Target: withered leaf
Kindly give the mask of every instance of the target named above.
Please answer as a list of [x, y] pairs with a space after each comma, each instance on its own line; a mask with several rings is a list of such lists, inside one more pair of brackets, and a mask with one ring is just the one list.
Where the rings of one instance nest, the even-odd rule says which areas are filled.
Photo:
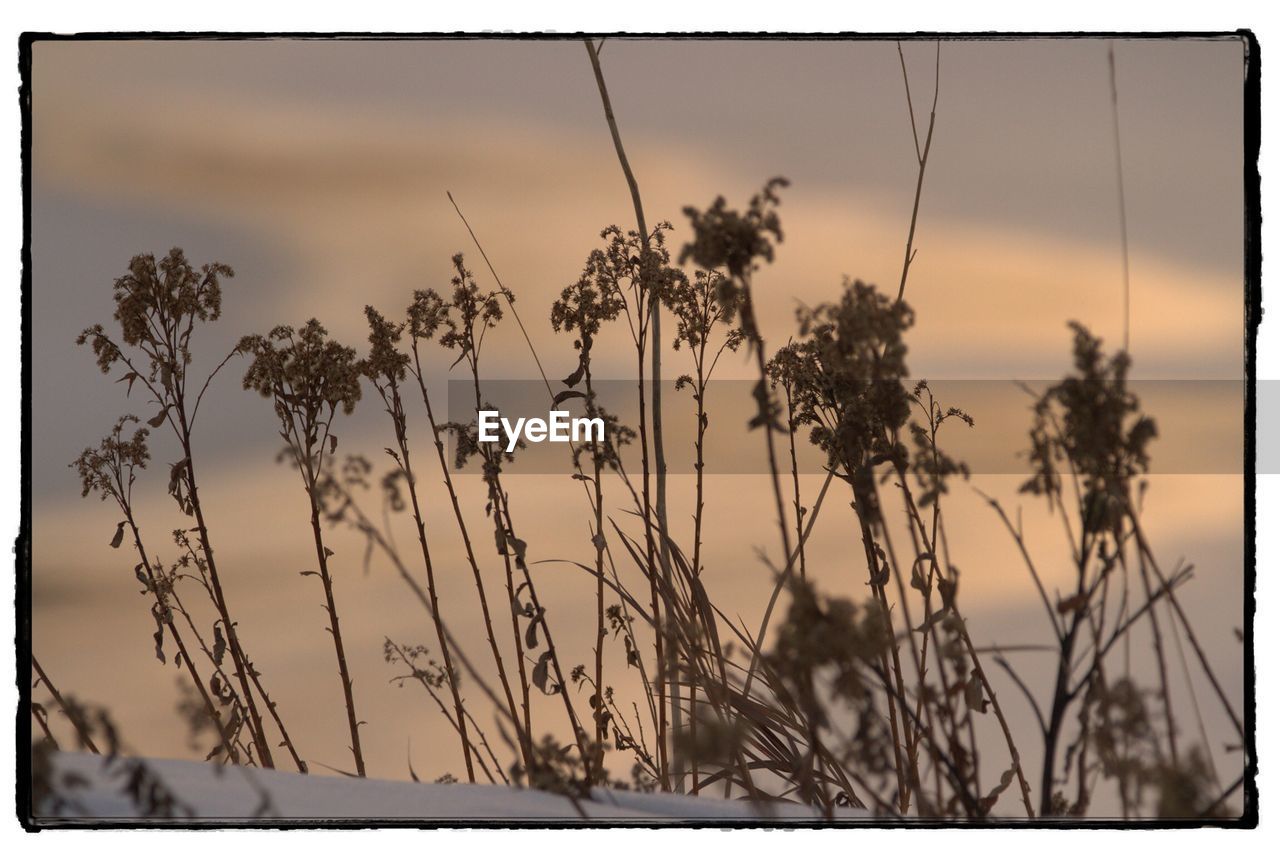
[[214, 636], [213, 657], [215, 665], [221, 666], [226, 649], [226, 642], [220, 625], [214, 625]]
[[526, 557], [527, 543], [507, 532], [506, 541], [511, 547], [518, 560], [522, 560]]
[[548, 673], [548, 668], [551, 658], [551, 653], [546, 650], [540, 657], [532, 673], [532, 680], [535, 686], [542, 692], [549, 695], [552, 691], [548, 691], [547, 687]]
[[525, 644], [528, 649], [535, 649], [538, 645], [537, 626], [543, 615], [540, 610], [531, 620], [526, 630], [525, 637]]
[[988, 703], [984, 696], [982, 682], [975, 671], [965, 685], [965, 700], [968, 710], [986, 714]]
[[156, 621], [157, 629], [153, 637], [155, 641], [155, 650], [156, 656], [162, 664], [167, 663], [163, 650], [164, 626], [164, 621], [162, 615], [157, 609], [153, 608], [152, 612]]
[[582, 378], [584, 374], [586, 365], [586, 359], [580, 356], [579, 364], [573, 373], [566, 377], [564, 381], [565, 385], [571, 388], [577, 384]]
[[578, 398], [585, 399], [586, 396], [584, 392], [573, 390], [563, 390], [556, 394], [553, 400], [553, 407], [559, 407], [565, 400]]
[[918, 627], [915, 630], [923, 633], [933, 626], [943, 621], [948, 616], [948, 611], [943, 609], [934, 612]]
[[984, 814], [988, 812], [995, 804], [999, 798], [1000, 794], [1004, 792], [1012, 782], [1015, 777], [1015, 770], [1011, 767], [1002, 774], [999, 784], [980, 800], [980, 805]]
[[134, 383], [139, 377], [138, 373], [131, 371], [122, 376], [117, 382], [127, 381], [128, 383], [126, 394], [127, 398], [130, 394]]

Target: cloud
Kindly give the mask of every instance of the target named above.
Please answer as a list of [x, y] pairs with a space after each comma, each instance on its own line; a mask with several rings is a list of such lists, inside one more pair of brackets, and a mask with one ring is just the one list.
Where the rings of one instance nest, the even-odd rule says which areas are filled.
[[[163, 209], [181, 209], [236, 225], [290, 258], [284, 278], [264, 282], [242, 268], [256, 316], [283, 323], [318, 315], [339, 336], [363, 335], [360, 309], [368, 301], [394, 312], [417, 286], [447, 287], [450, 254], [463, 249], [480, 278], [489, 277], [444, 192], [454, 191], [504, 281], [517, 293], [539, 347], [557, 346], [542, 319], [553, 297], [575, 277], [601, 226], [614, 222], [631, 225], [629, 205], [607, 136], [485, 117], [403, 118], [379, 109], [337, 112], [328, 107], [234, 99], [161, 98], [171, 109], [149, 109], [155, 97], [136, 92], [131, 103], [86, 103], [69, 96], [42, 101], [37, 113], [36, 175], [40, 185]], [[1117, 344], [1121, 335], [1120, 263], [1117, 248], [976, 223], [944, 220], [931, 212], [926, 191], [907, 296], [919, 318], [910, 339], [918, 372], [1002, 376], [1028, 370], [1054, 376], [1066, 359], [1068, 319], [1080, 319]], [[798, 185], [786, 193], [782, 213], [787, 237], [775, 265], [759, 273], [757, 286], [767, 337], [780, 341], [793, 332], [790, 318], [797, 305], [836, 297], [844, 273], [897, 290], [906, 216], [888, 216], [877, 199], [835, 198], [823, 187]], [[1243, 285], [1227, 275], [1177, 266], [1162, 257], [1136, 253], [1132, 259], [1132, 337], [1138, 376], [1239, 376], [1243, 358]], [[677, 247], [683, 238], [681, 206], [708, 203], [720, 192], [740, 204], [765, 176], [737, 174], [687, 142], [641, 137], [631, 145], [652, 219], [673, 218]], [[521, 339], [498, 341], [496, 367], [526, 365]]]

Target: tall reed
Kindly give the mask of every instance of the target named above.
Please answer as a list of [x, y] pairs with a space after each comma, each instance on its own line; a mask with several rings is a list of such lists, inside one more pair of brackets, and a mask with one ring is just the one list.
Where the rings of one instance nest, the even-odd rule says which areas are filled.
[[[666, 467], [662, 425], [662, 385], [661, 282], [645, 280], [647, 275], [665, 268], [666, 260], [660, 241], [654, 246], [652, 234], [661, 232], [661, 224], [651, 231], [646, 219], [639, 185], [624, 147], [600, 61], [604, 40], [597, 43], [588, 37], [584, 42], [620, 167], [628, 186], [636, 221], [636, 232], [641, 244], [639, 256], [639, 288], [647, 298], [641, 309], [648, 311], [645, 325], [652, 336], [650, 344], [652, 409], [648, 421], [645, 414], [643, 358], [647, 338], [645, 329], [638, 329], [637, 350], [640, 367], [637, 377], [640, 399], [639, 422], [642, 463], [642, 486], [646, 555], [650, 572], [654, 574], [655, 522], [658, 555], [664, 583], [673, 583], [672, 568], [668, 544], [670, 540], [666, 507]], [[681, 704], [676, 651], [672, 642], [662, 636], [671, 632], [667, 625], [657, 631], [659, 727], [657, 746], [662, 767], [662, 787], [669, 787], [668, 739], [665, 701], [670, 701], [672, 728], [678, 732], [681, 726]], [[652, 425], [653, 457], [656, 476], [655, 504], [650, 503], [649, 443], [648, 438], [650, 420]], [[684, 785], [681, 774], [677, 771], [677, 787]]]

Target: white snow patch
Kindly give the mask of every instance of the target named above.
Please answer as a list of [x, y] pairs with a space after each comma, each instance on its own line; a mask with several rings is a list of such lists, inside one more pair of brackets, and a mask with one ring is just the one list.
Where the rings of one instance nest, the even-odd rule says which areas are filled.
[[[541, 791], [489, 785], [433, 784], [309, 775], [248, 768], [224, 767], [192, 761], [146, 759], [146, 765], [181, 802], [195, 811], [195, 822], [248, 822], [256, 819], [275, 820], [473, 823], [491, 821], [535, 824], [594, 822], [637, 824], [707, 822], [780, 823], [821, 820], [821, 812], [796, 804], [757, 804], [714, 797], [594, 789], [591, 800], [573, 801], [566, 797]], [[119, 763], [110, 767], [104, 758], [86, 753], [58, 753], [54, 755], [55, 787], [74, 803], [58, 820], [103, 822], [148, 820], [127, 792]], [[837, 809], [836, 821], [867, 821], [865, 810]], [[71, 788], [64, 781], [70, 773], [85, 784]], [[264, 803], [264, 792], [270, 809], [265, 816], [257, 816]]]

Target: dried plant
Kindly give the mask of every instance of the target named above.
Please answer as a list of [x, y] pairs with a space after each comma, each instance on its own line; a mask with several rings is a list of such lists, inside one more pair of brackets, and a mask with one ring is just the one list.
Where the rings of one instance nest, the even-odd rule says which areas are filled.
[[[598, 402], [591, 372], [591, 350], [604, 323], [615, 321], [627, 307], [624, 295], [618, 290], [600, 251], [596, 250], [589, 258], [583, 273], [575, 284], [565, 288], [551, 309], [551, 325], [558, 332], [576, 332], [574, 347], [578, 355], [578, 366], [563, 383], [569, 388], [557, 397], [556, 403], [582, 395], [587, 416], [593, 418], [605, 416]], [[606, 430], [605, 441], [591, 442], [591, 480], [593, 514], [591, 540], [595, 555], [594, 570], [596, 577], [596, 627], [594, 647], [594, 677], [591, 681], [594, 691], [590, 701], [594, 725], [593, 762], [588, 768], [588, 780], [603, 778], [604, 745], [607, 736], [610, 713], [604, 699], [604, 644], [608, 634], [606, 627], [604, 501], [601, 474], [607, 465], [619, 466], [616, 446]], [[575, 448], [575, 466], [581, 469], [581, 448]], [[580, 380], [583, 384], [583, 392], [571, 390]], [[616, 420], [611, 425], [617, 430]]]
[[[475, 774], [458, 676], [447, 642], [439, 604], [435, 569], [418, 494], [417, 480], [413, 469], [409, 444], [407, 419], [400, 391], [402, 383], [407, 379], [410, 357], [398, 348], [402, 327], [393, 325], [371, 307], [366, 307], [365, 313], [370, 326], [370, 353], [362, 364], [362, 370], [377, 392], [392, 423], [396, 441], [396, 450], [388, 449], [407, 488], [427, 578], [427, 590], [431, 600], [431, 611], [444, 664], [444, 675], [453, 700], [452, 722], [461, 740], [468, 781], [475, 783]], [[421, 313], [416, 330], [421, 336], [423, 324], [429, 322]]]
[[610, 317], [624, 320], [635, 351], [638, 412], [638, 438], [641, 454], [641, 480], [638, 510], [644, 525], [642, 572], [649, 581], [649, 612], [655, 626], [654, 644], [657, 673], [654, 678], [656, 743], [664, 791], [670, 787], [668, 692], [671, 688], [674, 655], [668, 614], [664, 617], [660, 587], [671, 582], [670, 560], [662, 525], [658, 524], [650, 488], [650, 414], [646, 391], [646, 357], [650, 344], [650, 330], [663, 295], [685, 277], [671, 266], [664, 235], [672, 227], [663, 221], [647, 234], [609, 226], [600, 233], [605, 246], [591, 251], [580, 280], [587, 282]]
[[[1183, 635], [1196, 651], [1201, 671], [1242, 739], [1244, 728], [1214, 673], [1178, 600], [1176, 590], [1191, 578], [1191, 566], [1180, 567], [1168, 576], [1159, 568], [1141, 525], [1139, 503], [1156, 427], [1127, 383], [1131, 357], [1123, 350], [1107, 358], [1100, 341], [1080, 324], [1072, 323], [1074, 372], [1036, 397], [1028, 458], [1034, 472], [1021, 491], [1046, 498], [1049, 510], [1061, 520], [1074, 569], [1074, 586], [1057, 592], [1053, 604], [1020, 534], [996, 500], [989, 501], [1018, 545], [1043, 602], [1058, 651], [1057, 671], [1048, 711], [1027, 691], [1044, 739], [1040, 809], [1042, 815], [1084, 815], [1089, 807], [1096, 772], [1115, 780], [1125, 817], [1142, 809], [1145, 793], [1154, 789], [1156, 814], [1163, 817], [1204, 817], [1219, 809], [1216, 774], [1205, 762], [1208, 743], [1187, 749], [1179, 747], [1166, 645], [1170, 633], [1180, 646]], [[1133, 682], [1126, 653], [1118, 676], [1109, 656], [1127, 645], [1130, 632], [1142, 621], [1150, 627], [1158, 687], [1150, 692]], [[1078, 721], [1066, 750], [1065, 779], [1059, 776], [1058, 754], [1071, 719]], [[1130, 578], [1135, 561], [1142, 594], [1131, 595]], [[1161, 711], [1158, 723], [1147, 705], [1154, 696]], [[1195, 687], [1184, 664], [1187, 687], [1194, 698]], [[1167, 612], [1169, 624], [1161, 626], [1160, 610]]]
[[[195, 269], [177, 247], [159, 261], [151, 254], [134, 255], [127, 273], [113, 281], [114, 317], [122, 333], [118, 342], [99, 324], [83, 330], [76, 343], [90, 346], [104, 375], [125, 368], [118, 381], [127, 382], [127, 393], [139, 382], [158, 410], [147, 424], [156, 429], [168, 424], [179, 444], [183, 457], [170, 466], [170, 493], [184, 513], [194, 519], [201, 562], [208, 575], [208, 590], [228, 645], [240, 698], [248, 712], [250, 729], [258, 761], [265, 767], [274, 767], [268, 738], [250, 682], [262, 694], [261, 679], [242, 646], [217, 567], [197, 482], [192, 437], [201, 402], [212, 380], [237, 350], [230, 352], [205, 379], [198, 391], [190, 373], [192, 361], [191, 341], [197, 327], [220, 318], [222, 300], [221, 281], [234, 275], [230, 267], [217, 261]], [[300, 770], [304, 770], [273, 704], [266, 703]]]
[[[838, 300], [798, 311], [796, 337], [765, 365], [767, 431], [807, 429], [833, 476], [849, 487], [865, 600], [820, 592], [802, 573], [792, 573], [820, 501], [805, 511], [792, 449], [793, 517], [778, 516], [797, 541], [776, 575], [791, 599], [774, 641], [768, 647], [719, 609], [701, 582], [701, 519], [695, 515], [691, 559], [673, 537], [663, 544], [673, 571], [665, 576], [652, 550], [605, 514], [602, 474], [612, 469], [628, 484], [616, 444], [574, 448], [573, 460], [591, 496], [596, 610], [592, 666], [562, 667], [501, 477], [508, 456], [477, 442], [460, 441], [461, 457], [479, 456], [512, 607], [513, 638], [522, 670], [526, 650], [543, 649], [520, 684], [561, 696], [573, 741], [566, 750], [551, 734], [534, 738], [526, 692], [519, 707], [504, 674], [509, 661], [493, 630], [477, 559], [467, 549], [503, 690], [493, 690], [471, 663], [444, 620], [411, 451], [403, 390], [411, 375], [419, 387], [461, 535], [470, 540], [440, 436], [446, 428], [474, 437], [474, 425], [438, 424], [431, 410], [421, 343], [437, 338], [469, 371], [476, 408], [481, 408], [483, 340], [503, 316], [495, 295], [480, 289], [458, 256], [450, 300], [421, 290], [401, 325], [368, 308], [371, 350], [365, 360], [331, 340], [317, 322], [244, 340], [239, 349], [253, 358], [245, 384], [272, 398], [289, 451], [310, 496], [313, 530], [356, 756], [358, 731], [320, 521], [351, 525], [394, 564], [432, 618], [437, 649], [388, 641], [383, 654], [400, 669], [395, 683], [418, 682], [458, 735], [470, 779], [528, 784], [580, 798], [610, 782], [607, 749], [631, 755], [633, 786], [736, 790], [754, 801], [798, 800], [828, 813], [849, 804], [889, 814], [983, 819], [1009, 791], [1030, 818], [1087, 814], [1099, 778], [1115, 783], [1126, 814], [1195, 817], [1220, 814], [1234, 786], [1217, 783], [1208, 744], [1180, 744], [1166, 655], [1173, 638], [1192, 645], [1206, 679], [1243, 735], [1243, 729], [1176, 597], [1190, 569], [1161, 572], [1141, 527], [1137, 503], [1156, 431], [1128, 384], [1129, 357], [1105, 355], [1099, 340], [1075, 325], [1074, 374], [1039, 394], [1033, 413], [1028, 492], [1044, 498], [1069, 535], [1077, 583], [1051, 598], [1017, 528], [993, 501], [1026, 561], [1057, 641], [1058, 677], [1046, 707], [1002, 655], [994, 658], [1032, 706], [1043, 736], [1040, 802], [1035, 805], [1011, 727], [963, 614], [959, 569], [947, 545], [945, 503], [968, 469], [942, 446], [948, 428], [976, 428], [967, 413], [939, 402], [928, 382], [909, 383], [906, 336], [914, 318], [910, 307], [859, 281], [846, 281]], [[150, 459], [148, 432], [124, 417], [98, 448], [88, 448], [75, 464], [85, 490], [114, 500], [124, 516], [114, 546], [129, 532], [142, 559], [136, 572], [157, 616], [157, 652], [170, 637], [191, 679], [193, 714], [215, 721], [225, 761], [257, 761], [248, 705], [221, 666], [231, 648], [220, 622], [208, 644], [178, 594], [180, 582], [197, 582], [215, 599], [208, 562], [192, 530], [175, 533], [181, 556], [169, 566], [147, 557], [131, 494]], [[647, 318], [635, 273], [643, 247], [613, 228], [578, 278], [552, 307], [552, 327], [573, 336], [578, 365], [559, 402], [580, 395], [589, 414], [600, 412], [590, 354], [605, 324]], [[696, 394], [700, 444], [709, 421], [703, 398], [720, 354], [753, 337], [743, 321], [749, 275], [728, 276], [730, 251], [719, 255], [726, 273], [644, 275], [658, 282], [695, 369], [685, 381]], [[357, 404], [361, 374], [372, 383], [393, 423], [395, 468], [383, 482], [384, 500], [413, 510], [426, 571], [426, 589], [418, 585], [388, 539], [359, 507], [351, 487], [367, 488], [372, 466], [349, 458], [340, 477], [335, 470], [334, 418]], [[610, 636], [622, 641], [650, 700], [651, 744], [639, 713], [623, 712], [606, 680], [603, 645]], [[642, 630], [665, 642], [658, 669], [675, 660], [687, 726], [667, 733], [676, 755], [662, 758], [665, 673], [649, 679], [639, 652]], [[1109, 662], [1135, 627], [1149, 625], [1158, 663], [1154, 689]], [[515, 760], [509, 772], [464, 704], [461, 669], [491, 701]], [[978, 733], [993, 725], [1009, 749], [996, 781], [982, 781]], [[625, 551], [651, 590], [643, 607], [612, 567], [611, 542]], [[567, 687], [588, 691], [593, 731], [583, 731]], [[754, 215], [770, 235], [782, 227], [759, 203]], [[213, 675], [204, 679], [187, 649], [199, 648]], [[55, 742], [43, 705], [36, 718]], [[890, 513], [886, 493], [902, 505]], [[1132, 565], [1138, 591], [1127, 588]]]
[[806, 509], [802, 502], [795, 436], [804, 421], [802, 415], [797, 409], [795, 394], [801, 381], [808, 371], [812, 370], [809, 353], [793, 341], [789, 341], [787, 345], [778, 350], [766, 365], [772, 390], [781, 388], [786, 406], [786, 425], [793, 491], [793, 504], [797, 545], [796, 567], [802, 580], [806, 578], [806, 558], [804, 536], [804, 521]]
[[[646, 310], [651, 338], [651, 409], [649, 421], [645, 418], [643, 402], [643, 333], [636, 339], [642, 367], [636, 378], [642, 399], [639, 420], [642, 461], [642, 483], [643, 503], [640, 510], [645, 525], [647, 569], [653, 574], [654, 526], [656, 522], [657, 553], [664, 583], [670, 585], [674, 579], [670, 553], [667, 547], [670, 537], [666, 505], [666, 484], [667, 470], [663, 437], [662, 386], [661, 280], [647, 277], [650, 271], [657, 272], [666, 265], [661, 240], [655, 241], [649, 236], [663, 227], [651, 229], [645, 215], [641, 191], [623, 143], [600, 60], [605, 40], [586, 38], [584, 42], [620, 167], [627, 183], [636, 220], [635, 233], [640, 239], [640, 290], [646, 292], [647, 302], [637, 304], [637, 311]], [[672, 731], [678, 733], [682, 725], [677, 653], [673, 643], [666, 642], [667, 649], [658, 648], [659, 716], [658, 748], [663, 767], [661, 783], [665, 791], [671, 784], [667, 759], [668, 747], [665, 699], [670, 702]], [[653, 505], [649, 501], [648, 431], [651, 423], [656, 486]], [[683, 788], [682, 767], [676, 766], [675, 783], [678, 790]]]
[[767, 182], [761, 191], [752, 197], [745, 211], [730, 209], [721, 195], [704, 211], [692, 206], [684, 208], [693, 232], [693, 240], [684, 247], [680, 256], [681, 264], [690, 260], [708, 272], [723, 270], [717, 289], [722, 309], [726, 311], [732, 306], [739, 318], [741, 333], [756, 361], [759, 377], [753, 392], [758, 412], [749, 425], [750, 429], [763, 428], [784, 560], [789, 560], [791, 549], [773, 433], [780, 430], [778, 406], [769, 386], [764, 342], [758, 329], [751, 283], [760, 263], [772, 263], [776, 246], [783, 238], [777, 207], [780, 203], [778, 191], [789, 184], [784, 178], [774, 178]]
[[[233, 763], [240, 763], [242, 754], [253, 756], [239, 744], [239, 737], [247, 722], [247, 708], [221, 668], [227, 645], [221, 628], [215, 624], [215, 651], [209, 649], [200, 635], [191, 615], [183, 605], [177, 587], [188, 565], [202, 562], [190, 545], [188, 531], [177, 531], [179, 540], [186, 544], [187, 555], [167, 570], [159, 560], [153, 562], [146, 549], [134, 511], [133, 490], [137, 477], [150, 459], [147, 428], [136, 428], [130, 438], [125, 437], [126, 427], [139, 421], [135, 416], [123, 416], [96, 449], [87, 447], [72, 465], [82, 480], [82, 498], [96, 492], [102, 500], [111, 499], [119, 508], [123, 516], [110, 543], [113, 548], [121, 547], [127, 530], [140, 559], [133, 571], [144, 592], [152, 598], [151, 614], [156, 623], [155, 654], [160, 663], [165, 664], [164, 639], [168, 635], [176, 648], [174, 661], [185, 668], [200, 701], [197, 720], [210, 726], [218, 736], [218, 742], [208, 757], [222, 756]], [[175, 619], [180, 614], [213, 669], [208, 681], [213, 693], [212, 697], [189, 651], [187, 643]], [[209, 592], [208, 581], [202, 576], [198, 581]], [[220, 708], [230, 708], [225, 720]]]
[[[406, 327], [409, 337], [412, 360], [408, 367], [417, 385], [425, 410], [437, 459], [476, 588], [487, 638], [505, 700], [505, 712], [514, 724], [519, 718], [503, 655], [498, 644], [485, 587], [468, 528], [454, 484], [452, 470], [446, 459], [443, 435], [448, 426], [437, 421], [427, 388], [421, 345], [431, 340], [444, 325], [448, 308], [437, 292], [431, 289], [415, 291], [413, 301], [408, 308]], [[521, 754], [527, 758], [528, 742], [524, 727], [518, 727], [520, 731]], [[527, 699], [527, 687], [521, 698]], [[444, 628], [442, 620], [438, 627]]]
[[[146, 760], [130, 755], [116, 723], [106, 708], [81, 702], [72, 696], [60, 693], [33, 656], [33, 665], [39, 676], [32, 690], [44, 687], [74, 730], [80, 747], [102, 757], [100, 778], [96, 782], [77, 771], [61, 768], [54, 757], [60, 748], [46, 726], [47, 738], [33, 746], [31, 772], [31, 816], [38, 825], [56, 825], [63, 819], [101, 817], [80, 799], [80, 794], [105, 782], [126, 798], [139, 818], [158, 821], [189, 821], [197, 817], [196, 804], [184, 800]], [[245, 773], [240, 778], [259, 798], [253, 816], [261, 818], [278, 816], [269, 793], [252, 775]]]
[[[480, 455], [489, 499], [484, 511], [493, 519], [496, 548], [504, 561], [522, 694], [524, 752], [532, 759], [532, 725], [529, 700], [530, 683], [543, 694], [560, 696], [584, 765], [590, 766], [590, 740], [582, 728], [566, 687], [567, 683], [547, 617], [528, 567], [526, 542], [517, 535], [507, 491], [502, 487], [501, 474], [505, 454], [477, 441], [466, 440], [476, 430], [474, 424], [453, 426], [459, 438], [459, 460], [471, 452]], [[466, 362], [471, 376], [476, 413], [486, 408], [481, 395], [481, 359], [485, 332], [497, 326], [503, 315], [496, 293], [482, 291], [465, 265], [461, 253], [453, 257], [452, 295], [442, 319], [445, 331], [439, 338], [440, 346], [458, 353], [454, 364]], [[540, 634], [547, 644], [528, 673], [524, 651], [538, 648]], [[528, 621], [522, 632], [521, 619]], [[518, 570], [521, 582], [515, 583]]]
[[358, 776], [367, 775], [359, 733], [361, 722], [357, 713], [335, 599], [330, 559], [335, 553], [324, 544], [318, 486], [325, 459], [336, 451], [338, 439], [332, 428], [339, 409], [349, 415], [360, 398], [359, 367], [354, 350], [329, 339], [325, 328], [314, 318], [295, 331], [291, 326], [278, 326], [266, 335], [248, 336], [241, 341], [240, 350], [253, 359], [244, 377], [244, 386], [271, 400], [280, 425], [280, 437], [285, 441], [290, 459], [301, 477], [308, 499], [318, 572], [303, 572], [303, 576], [316, 575], [321, 581], [345, 704], [352, 752]]
[[[970, 470], [947, 446], [954, 430], [979, 429], [969, 414], [938, 399], [928, 381], [911, 381], [907, 341], [915, 316], [905, 299], [938, 100], [938, 63], [927, 130], [918, 131], [905, 58], [899, 49], [918, 171], [897, 292], [847, 278], [829, 301], [800, 309], [788, 343], [769, 357], [758, 316], [760, 278], [783, 242], [779, 177], [735, 210], [721, 197], [704, 208], [685, 208], [691, 235], [674, 263], [666, 245], [671, 225], [649, 226], [604, 81], [600, 42], [586, 40], [589, 56], [638, 227], [606, 227], [577, 278], [551, 306], [550, 327], [572, 339], [576, 366], [550, 396], [555, 408], [578, 398], [589, 416], [607, 420], [606, 440], [572, 447], [570, 462], [588, 500], [591, 559], [576, 564], [594, 583], [594, 618], [555, 624], [594, 637], [588, 664], [561, 658], [515, 519], [517, 501], [502, 476], [514, 456], [478, 439], [477, 423], [438, 421], [429, 392], [433, 340], [446, 350], [438, 368], [464, 366], [475, 410], [485, 409], [486, 338], [515, 313], [512, 289], [484, 290], [457, 254], [446, 295], [422, 288], [399, 320], [366, 307], [370, 349], [365, 358], [331, 340], [318, 322], [244, 339], [236, 350], [253, 358], [244, 384], [272, 399], [289, 456], [307, 488], [318, 572], [323, 585], [357, 770], [366, 773], [321, 521], [364, 537], [366, 558], [388, 561], [430, 618], [431, 644], [384, 640], [394, 685], [419, 685], [459, 739], [467, 781], [527, 785], [581, 801], [605, 785], [748, 798], [763, 811], [774, 801], [801, 802], [830, 816], [848, 805], [886, 816], [981, 821], [1003, 812], [1041, 819], [1088, 816], [1099, 784], [1114, 785], [1124, 817], [1219, 818], [1246, 779], [1220, 781], [1202, 721], [1198, 744], [1178, 724], [1171, 656], [1176, 647], [1190, 696], [1208, 684], [1244, 745], [1246, 732], [1178, 599], [1191, 567], [1162, 571], [1141, 524], [1140, 501], [1157, 431], [1130, 385], [1128, 351], [1110, 355], [1085, 327], [1073, 324], [1073, 373], [1035, 395], [1025, 493], [1042, 499], [1066, 536], [1073, 572], [1064, 589], [1047, 587], [1019, 523], [988, 499], [1018, 548], [1052, 632], [1053, 691], [1042, 697], [1000, 652], [973, 642], [959, 563], [988, 557], [953, 553], [946, 531], [954, 494]], [[160, 410], [149, 427], [171, 424], [184, 454], [170, 469], [169, 492], [197, 526], [173, 534], [178, 557], [167, 564], [146, 551], [131, 492], [150, 459], [148, 432], [128, 417], [74, 463], [85, 491], [112, 498], [124, 515], [111, 546], [130, 535], [141, 560], [134, 572], [152, 602], [158, 656], [169, 638], [191, 682], [185, 706], [195, 728], [212, 720], [219, 761], [272, 766], [259, 707], [266, 705], [299, 769], [305, 769], [237, 636], [217, 574], [192, 469], [190, 430], [208, 381], [192, 399], [186, 384], [192, 330], [220, 315], [222, 264], [194, 270], [176, 249], [162, 262], [140, 255], [115, 287], [122, 346], [96, 326], [83, 333], [105, 373], [120, 364], [130, 388], [140, 381]], [[749, 430], [763, 431], [782, 554], [760, 553], [775, 583], [757, 631], [725, 611], [704, 582], [704, 532], [717, 518], [703, 505], [709, 388], [721, 356], [744, 344], [757, 372]], [[477, 667], [453, 631], [462, 612], [440, 598], [447, 566], [433, 550], [425, 515], [435, 495], [414, 464], [410, 407], [415, 384], [475, 589], [491, 663]], [[660, 384], [663, 311], [674, 321], [673, 346], [692, 362], [675, 387], [691, 390], [696, 425], [692, 535], [686, 543], [667, 526]], [[510, 638], [500, 642], [468, 516], [455, 486], [457, 470], [478, 460], [510, 615]], [[359, 401], [362, 376], [374, 387], [394, 430], [387, 476], [357, 454], [338, 461], [334, 421]], [[607, 327], [624, 325], [632, 343], [639, 415], [634, 434], [603, 408], [594, 354]], [[852, 513], [828, 522], [851, 537], [848, 553], [831, 557], [805, 547], [832, 483]], [[992, 677], [994, 663], [1027, 702], [1036, 721], [1039, 754], [1020, 749]], [[806, 433], [825, 463], [827, 479], [810, 506], [803, 502], [796, 436]], [[410, 568], [388, 532], [394, 511], [412, 513], [425, 573]], [[219, 614], [209, 643], [180, 596], [191, 582], [205, 591]], [[1132, 673], [1127, 650], [1133, 630], [1149, 631], [1156, 665], [1146, 681]], [[85, 717], [38, 672], [83, 745], [96, 751]], [[466, 704], [470, 692], [492, 706], [498, 751]], [[604, 475], [612, 472], [631, 503], [618, 518], [608, 511]], [[533, 692], [559, 697], [565, 716], [534, 721]], [[641, 475], [637, 488], [623, 463], [622, 446], [639, 441]], [[58, 725], [44, 705], [32, 705], [48, 751]], [[786, 499], [777, 437], [787, 434], [792, 495]], [[607, 672], [605, 647], [619, 642], [626, 665]], [[614, 693], [634, 672], [639, 690], [630, 704]], [[382, 521], [364, 507], [371, 494], [382, 498]], [[584, 727], [574, 697], [591, 708], [590, 730]], [[451, 432], [457, 449], [451, 466], [442, 439]], [[1005, 745], [994, 754], [978, 749], [989, 737]], [[817, 568], [852, 569], [847, 581]], [[1183, 642], [1200, 665], [1193, 680]], [[1026, 776], [1039, 758], [1039, 790]], [[610, 776], [626, 761], [630, 783]], [[541, 371], [529, 332], [519, 326]]]

